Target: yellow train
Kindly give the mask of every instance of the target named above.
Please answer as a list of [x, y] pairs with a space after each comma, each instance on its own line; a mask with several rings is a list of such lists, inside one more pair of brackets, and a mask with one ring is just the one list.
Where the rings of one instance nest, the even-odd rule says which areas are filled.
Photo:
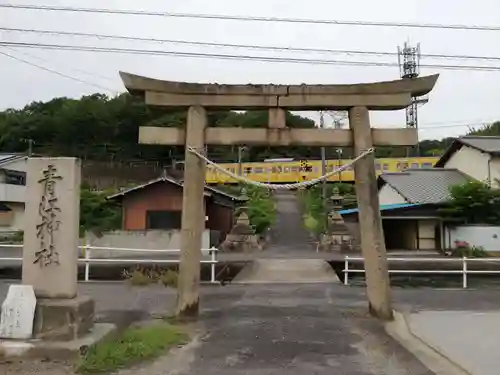
[[[316, 160], [310, 161], [286, 159], [272, 159], [262, 162], [241, 163], [241, 171], [242, 175], [250, 180], [267, 183], [291, 183], [314, 179], [321, 176], [321, 160]], [[431, 168], [438, 161], [439, 157], [411, 157], [409, 158], [386, 158], [376, 159], [375, 165], [377, 174], [388, 172], [398, 172], [410, 168]], [[206, 175], [206, 184], [225, 184], [236, 183], [238, 182], [234, 179], [208, 165]], [[338, 181], [347, 182], [354, 182], [354, 174], [353, 167], [351, 166], [346, 170], [330, 177], [328, 181], [334, 182]], [[327, 172], [333, 171], [343, 165], [350, 163], [350, 159], [343, 159], [339, 160], [327, 160]], [[233, 173], [239, 174], [239, 163], [224, 163], [219, 165]]]

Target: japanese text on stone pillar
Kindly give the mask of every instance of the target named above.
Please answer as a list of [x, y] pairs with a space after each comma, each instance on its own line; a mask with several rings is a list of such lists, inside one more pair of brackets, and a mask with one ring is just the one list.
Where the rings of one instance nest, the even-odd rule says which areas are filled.
[[43, 177], [38, 182], [42, 187], [42, 195], [39, 204], [39, 222], [36, 227], [37, 233], [37, 238], [39, 241], [39, 249], [35, 253], [35, 259], [34, 263], [38, 264], [42, 267], [48, 266], [54, 264], [59, 264], [59, 256], [55, 244], [55, 233], [58, 231], [60, 224], [58, 217], [61, 210], [58, 205], [58, 200], [56, 194], [56, 182], [62, 180], [62, 176], [58, 175], [56, 167], [52, 165], [48, 165], [48, 167], [42, 171]]

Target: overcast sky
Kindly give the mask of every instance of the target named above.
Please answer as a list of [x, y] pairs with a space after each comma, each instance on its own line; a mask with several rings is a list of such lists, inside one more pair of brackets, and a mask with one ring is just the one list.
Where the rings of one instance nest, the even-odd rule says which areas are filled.
[[[298, 84], [303, 83], [354, 83], [398, 79], [399, 67], [378, 67], [280, 63], [184, 57], [117, 54], [31, 49], [7, 49], [0, 46], [0, 51], [62, 73], [108, 88], [107, 92], [94, 86], [73, 81], [0, 55], [0, 109], [20, 108], [33, 101], [43, 101], [60, 96], [75, 97], [100, 91], [112, 95], [124, 90], [118, 75], [119, 70], [170, 80], [201, 82]], [[388, 51], [393, 52], [406, 41], [421, 44], [422, 54], [500, 56], [500, 31], [473, 31], [331, 25], [252, 22], [57, 12], [5, 9], [0, 8], [0, 27], [69, 31], [235, 44], [350, 50]], [[500, 0], [463, 0], [447, 1], [425, 0], [351, 0], [347, 1], [317, 0], [302, 1], [280, 0], [255, 0], [251, 1], [207, 0], [107, 0], [49, 0], [13, 1], [0, 0], [0, 3], [71, 6], [247, 16], [363, 21], [405, 22], [499, 26]], [[468, 128], [463, 125], [500, 120], [500, 71], [462, 71], [422, 68], [421, 75], [441, 73], [437, 86], [431, 94], [429, 103], [419, 109], [420, 138], [438, 138], [463, 134]], [[278, 52], [146, 42], [137, 42], [6, 32], [0, 31], [1, 41], [66, 44], [208, 53], [289, 57], [293, 58], [388, 62], [397, 63], [397, 56], [381, 56], [369, 57], [320, 53]], [[372, 113], [372, 124], [378, 127], [403, 127], [405, 123], [404, 111]], [[463, 64], [500, 66], [500, 62], [447, 60], [430, 60], [422, 57], [421, 64]]]

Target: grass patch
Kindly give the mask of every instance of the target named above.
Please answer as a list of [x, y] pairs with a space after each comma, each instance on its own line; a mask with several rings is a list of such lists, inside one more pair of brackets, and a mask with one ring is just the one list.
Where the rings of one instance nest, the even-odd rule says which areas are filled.
[[162, 322], [142, 327], [131, 327], [125, 330], [117, 337], [103, 341], [90, 348], [86, 355], [82, 358], [77, 365], [77, 372], [87, 374], [111, 372], [136, 364], [142, 361], [155, 358], [165, 353], [168, 349], [181, 344], [185, 344], [188, 339], [188, 335], [176, 327], [170, 324]]

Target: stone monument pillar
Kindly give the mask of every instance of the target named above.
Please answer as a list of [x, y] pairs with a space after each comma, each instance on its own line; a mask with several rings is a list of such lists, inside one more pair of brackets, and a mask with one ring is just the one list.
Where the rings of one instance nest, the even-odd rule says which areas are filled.
[[33, 331], [34, 338], [58, 341], [70, 341], [88, 333], [94, 326], [94, 303], [92, 299], [77, 295], [77, 271], [79, 235], [79, 214], [81, 170], [79, 160], [75, 158], [29, 158], [27, 165], [27, 179], [24, 238], [22, 277], [23, 284], [32, 286], [37, 299]]

